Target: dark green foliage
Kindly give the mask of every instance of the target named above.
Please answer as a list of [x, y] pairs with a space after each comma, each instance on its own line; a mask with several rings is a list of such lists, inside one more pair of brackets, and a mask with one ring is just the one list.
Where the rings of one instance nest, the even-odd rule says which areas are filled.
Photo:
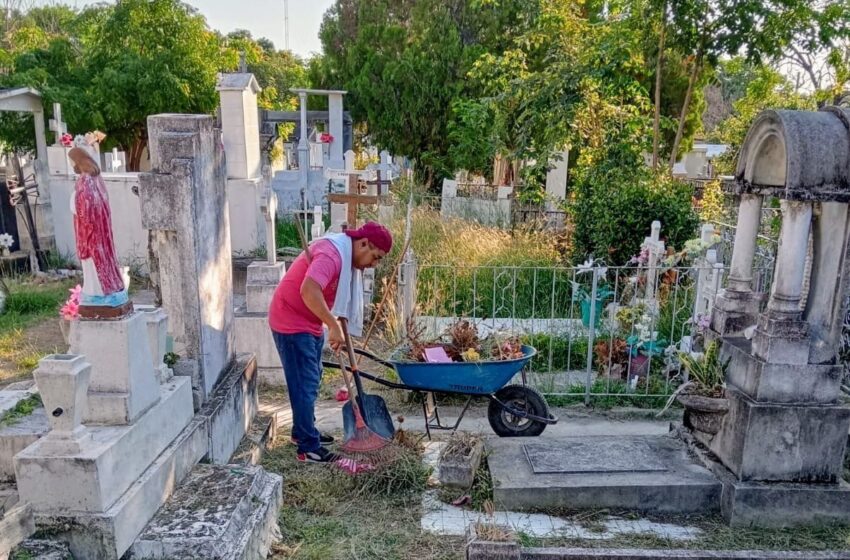
[[576, 182], [573, 204], [569, 208], [575, 225], [574, 254], [578, 261], [589, 255], [604, 259], [609, 265], [624, 265], [637, 253], [654, 220], [659, 220], [662, 225], [662, 235], [669, 247], [681, 248], [686, 240], [695, 237], [699, 219], [692, 207], [692, 189], [689, 185], [661, 176], [655, 176], [646, 168], [619, 165], [615, 158], [583, 169]]

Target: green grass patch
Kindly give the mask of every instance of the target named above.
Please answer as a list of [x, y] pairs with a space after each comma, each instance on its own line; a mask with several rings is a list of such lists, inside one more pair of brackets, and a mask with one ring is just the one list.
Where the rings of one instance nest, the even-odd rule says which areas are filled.
[[[587, 338], [581, 337], [571, 338], [540, 333], [531, 335], [523, 335], [522, 342], [533, 347], [539, 352], [532, 359], [530, 363], [531, 371], [540, 372], [573, 370], [584, 370], [586, 366], [588, 345]], [[596, 361], [594, 356], [594, 367]]]
[[[286, 248], [297, 249], [299, 252], [301, 248], [301, 243], [293, 216], [288, 216], [284, 218], [276, 220], [275, 229], [276, 246], [279, 248]], [[326, 230], [330, 227], [330, 220], [329, 216], [323, 215], [323, 219]], [[310, 239], [309, 223], [304, 232], [308, 239]], [[303, 221], [301, 226], [304, 227]]]
[[68, 291], [77, 281], [65, 281], [44, 285], [18, 284], [14, 283], [9, 286], [10, 292], [6, 301], [6, 308], [0, 316], [0, 334], [17, 329], [25, 328], [46, 317], [53, 316], [58, 317], [59, 308], [70, 295]]
[[8, 283], [10, 292], [6, 301], [5, 311], [0, 315], [0, 380], [12, 378], [32, 370], [44, 355], [57, 350], [53, 344], [34, 343], [27, 330], [52, 318], [58, 321], [55, 325], [58, 332], [59, 308], [70, 295], [68, 291], [78, 281], [68, 280], [66, 281], [39, 285], [30, 283], [12, 282]]
[[18, 402], [15, 407], [5, 412], [0, 418], [0, 427], [10, 426], [15, 424], [25, 417], [30, 415], [38, 407], [42, 404], [41, 398], [39, 394], [34, 394], [29, 397]]
[[[645, 378], [640, 378], [634, 390], [627, 383], [618, 380], [606, 379], [596, 379], [591, 386], [591, 406], [603, 410], [618, 407], [629, 407], [649, 409], [662, 409], [678, 385], [671, 383], [665, 383], [665, 380], [650, 376], [649, 387]], [[548, 405], [555, 407], [563, 407], [583, 403], [585, 398], [585, 384], [580, 383], [570, 386], [563, 394], [553, 395], [546, 395]]]

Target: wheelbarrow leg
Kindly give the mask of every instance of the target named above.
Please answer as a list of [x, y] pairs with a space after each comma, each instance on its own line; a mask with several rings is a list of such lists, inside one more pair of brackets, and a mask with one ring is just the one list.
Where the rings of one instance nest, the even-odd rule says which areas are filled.
[[426, 434], [429, 441], [431, 441], [430, 422], [431, 424], [431, 414], [433, 410], [429, 410], [429, 401], [433, 402], [433, 398], [431, 393], [426, 393], [424, 398], [422, 402], [423, 412]]

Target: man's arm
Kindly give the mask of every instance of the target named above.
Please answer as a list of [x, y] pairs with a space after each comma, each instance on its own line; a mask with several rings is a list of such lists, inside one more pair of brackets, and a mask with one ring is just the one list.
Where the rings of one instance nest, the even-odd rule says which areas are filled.
[[344, 337], [340, 325], [328, 307], [325, 301], [321, 285], [315, 280], [307, 276], [303, 282], [300, 291], [301, 296], [307, 308], [327, 326], [329, 334], [328, 342], [333, 351], [338, 352], [344, 345]]

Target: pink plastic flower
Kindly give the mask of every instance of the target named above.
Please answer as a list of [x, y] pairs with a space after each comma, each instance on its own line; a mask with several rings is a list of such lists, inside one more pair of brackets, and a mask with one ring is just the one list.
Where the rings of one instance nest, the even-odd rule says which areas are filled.
[[319, 140], [320, 140], [321, 143], [332, 143], [334, 139], [334, 138], [331, 134], [327, 132], [323, 132], [320, 136]]
[[60, 315], [66, 320], [73, 320], [79, 318], [79, 307], [82, 287], [78, 284], [73, 288], [69, 288], [70, 296], [60, 309]]

